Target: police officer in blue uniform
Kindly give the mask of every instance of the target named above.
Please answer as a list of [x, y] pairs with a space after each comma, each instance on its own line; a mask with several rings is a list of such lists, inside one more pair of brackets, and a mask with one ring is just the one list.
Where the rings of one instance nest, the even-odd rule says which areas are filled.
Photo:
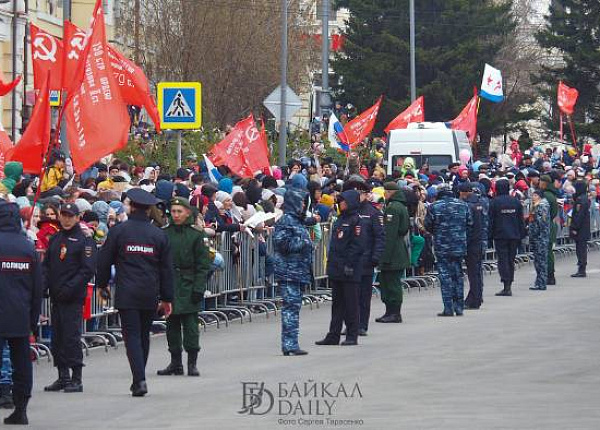
[[149, 352], [149, 337], [153, 319], [156, 313], [168, 317], [172, 309], [171, 304], [174, 292], [174, 272], [170, 244], [165, 232], [151, 224], [149, 216], [150, 208], [159, 202], [153, 195], [141, 189], [136, 188], [126, 192], [131, 202], [131, 215], [127, 221], [112, 228], [100, 252], [98, 266], [97, 285], [103, 297], [110, 297], [109, 285], [112, 264], [116, 267], [115, 288], [115, 307], [119, 310], [122, 326], [124, 339], [133, 379], [130, 389], [133, 397], [143, 397], [147, 392], [145, 369]]
[[373, 285], [373, 276], [375, 267], [378, 265], [385, 246], [385, 231], [383, 225], [383, 213], [375, 208], [370, 201], [371, 185], [367, 183], [360, 176], [356, 175], [351, 177], [344, 185], [344, 190], [354, 189], [360, 193], [360, 205], [358, 211], [360, 222], [361, 232], [364, 236], [365, 245], [362, 261], [363, 269], [359, 287], [359, 328], [358, 332], [359, 336], [367, 336], [370, 313]]
[[523, 214], [523, 208], [519, 200], [509, 195], [509, 181], [503, 178], [496, 181], [496, 197], [491, 201], [489, 214], [490, 222], [490, 231], [495, 244], [495, 248], [498, 258], [498, 270], [504, 289], [496, 294], [496, 296], [512, 296], [512, 284], [514, 280], [515, 262], [518, 247], [522, 239], [526, 236], [526, 232]]
[[464, 284], [461, 263], [467, 252], [467, 233], [473, 224], [470, 208], [465, 202], [455, 198], [452, 187], [448, 184], [438, 185], [437, 200], [430, 207], [425, 219], [425, 228], [434, 236], [434, 248], [441, 287], [441, 291], [444, 311], [437, 315], [441, 317], [462, 316], [464, 308]]
[[462, 182], [459, 186], [460, 199], [467, 203], [471, 211], [471, 215], [473, 220], [473, 225], [468, 229], [467, 236], [467, 249], [466, 260], [467, 274], [469, 282], [469, 292], [465, 301], [465, 309], [479, 309], [482, 303], [483, 277], [483, 270], [482, 263], [487, 246], [488, 232], [488, 209], [478, 194], [474, 192], [475, 183]]
[[28, 424], [27, 407], [31, 394], [33, 382], [32, 364], [30, 354], [29, 335], [36, 329], [41, 307], [42, 293], [42, 279], [41, 270], [34, 247], [21, 232], [21, 222], [18, 205], [0, 200], [0, 334], [1, 346], [6, 340], [10, 348], [10, 353], [13, 369], [13, 398], [15, 409], [11, 415], [4, 419], [4, 424]]
[[315, 345], [339, 345], [342, 325], [344, 322], [347, 329], [346, 339], [341, 344], [345, 346], [358, 345], [358, 306], [359, 286], [362, 275], [363, 268], [361, 263], [365, 245], [364, 237], [358, 213], [360, 202], [360, 194], [355, 190], [349, 190], [342, 193], [338, 198], [338, 202], [341, 214], [332, 228], [332, 235], [329, 250], [329, 257], [327, 267], [327, 272], [332, 292], [332, 315], [328, 334], [323, 340], [317, 341]]
[[43, 390], [52, 392], [63, 391], [67, 393], [83, 392], [82, 376], [83, 358], [81, 345], [82, 313], [88, 282], [94, 277], [96, 266], [96, 246], [94, 240], [83, 233], [79, 224], [79, 209], [74, 203], [68, 203], [61, 206], [59, 216], [61, 230], [51, 237], [43, 264], [45, 285], [48, 290], [52, 305], [51, 312], [53, 334], [51, 346], [55, 365], [58, 370], [58, 379]]

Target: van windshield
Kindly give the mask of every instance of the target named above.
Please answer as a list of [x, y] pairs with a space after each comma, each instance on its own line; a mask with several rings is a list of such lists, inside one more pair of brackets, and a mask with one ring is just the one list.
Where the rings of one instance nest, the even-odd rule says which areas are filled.
[[419, 155], [411, 154], [409, 155], [394, 155], [392, 158], [392, 166], [397, 166], [403, 164], [403, 160], [408, 157], [412, 157], [415, 161], [417, 170], [421, 168], [423, 164], [428, 164], [430, 170], [436, 170], [447, 169], [448, 165], [453, 162], [452, 155], [435, 155], [427, 154]]

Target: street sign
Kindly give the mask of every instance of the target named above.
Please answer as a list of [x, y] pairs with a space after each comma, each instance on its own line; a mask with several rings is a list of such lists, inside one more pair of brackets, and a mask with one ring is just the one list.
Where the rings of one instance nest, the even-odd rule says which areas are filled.
[[59, 90], [51, 90], [50, 93], [49, 102], [50, 100], [50, 106], [56, 107], [61, 105], [61, 94]]
[[[281, 97], [281, 86], [278, 86], [263, 102], [264, 106], [272, 113], [278, 122], [280, 121]], [[288, 85], [286, 88], [286, 116], [288, 121], [301, 109], [303, 105], [302, 101]]]
[[157, 87], [157, 93], [158, 109], [160, 117], [160, 125], [162, 129], [196, 129], [200, 128], [202, 123], [201, 108], [201, 83], [197, 82], [160, 82]]

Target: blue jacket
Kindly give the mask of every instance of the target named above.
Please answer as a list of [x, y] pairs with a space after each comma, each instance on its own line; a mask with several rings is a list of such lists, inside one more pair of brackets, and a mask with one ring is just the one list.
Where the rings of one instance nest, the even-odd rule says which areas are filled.
[[363, 267], [365, 275], [370, 272], [373, 268], [378, 265], [385, 247], [385, 234], [383, 213], [375, 208], [369, 201], [361, 202], [358, 212], [359, 214], [361, 228], [364, 235], [365, 244], [363, 258]]
[[290, 188], [285, 194], [283, 207], [284, 213], [283, 217], [276, 223], [273, 236], [273, 241], [275, 253], [274, 257], [275, 277], [278, 281], [286, 281], [305, 285], [311, 283], [312, 269], [312, 242], [303, 221], [303, 203], [308, 193], [302, 190]]
[[481, 197], [474, 193], [464, 200], [469, 206], [473, 220], [473, 224], [469, 229], [467, 233], [467, 239], [468, 243], [467, 247], [469, 252], [483, 250], [487, 249], [489, 219], [488, 206]]
[[354, 190], [342, 192], [341, 197], [346, 201], [348, 208], [340, 216], [336, 221], [333, 227], [329, 250], [327, 266], [327, 273], [330, 279], [348, 282], [360, 282], [363, 270], [362, 264], [363, 254], [366, 246], [364, 233], [360, 221], [358, 210], [360, 203], [360, 196], [358, 192]]
[[470, 208], [466, 203], [455, 198], [450, 193], [446, 193], [439, 196], [439, 199], [431, 205], [425, 219], [425, 228], [434, 236], [434, 247], [435, 255], [439, 257], [463, 257], [467, 251], [467, 232], [473, 226], [473, 221]]
[[498, 180], [496, 183], [496, 197], [490, 202], [490, 229], [493, 239], [520, 240], [526, 236], [526, 232], [523, 214], [523, 209], [519, 200], [509, 195], [509, 182], [506, 180]]
[[0, 200], [0, 338], [27, 337], [36, 327], [40, 312], [42, 297], [42, 283], [41, 268], [33, 245], [21, 232], [21, 222], [18, 205]]

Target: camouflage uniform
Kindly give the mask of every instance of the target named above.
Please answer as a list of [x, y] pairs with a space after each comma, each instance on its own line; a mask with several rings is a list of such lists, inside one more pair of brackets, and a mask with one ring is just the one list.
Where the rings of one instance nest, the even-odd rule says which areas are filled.
[[546, 199], [542, 199], [538, 205], [533, 207], [533, 219], [529, 226], [529, 236], [530, 248], [534, 256], [534, 265], [536, 272], [535, 289], [546, 290], [546, 285], [548, 273], [548, 244], [550, 240], [551, 230], [550, 231], [551, 224], [550, 205]]
[[467, 230], [472, 226], [473, 222], [470, 208], [467, 204], [453, 197], [452, 189], [444, 184], [438, 192], [438, 200], [431, 205], [425, 219], [425, 228], [434, 236], [434, 249], [441, 287], [442, 298], [444, 306], [444, 315], [462, 315], [464, 307], [464, 282], [461, 263], [467, 252]]
[[283, 299], [282, 314], [282, 330], [281, 339], [283, 352], [299, 350], [298, 338], [299, 332], [299, 314], [302, 303], [302, 287], [311, 282], [312, 255], [312, 243], [307, 229], [303, 224], [303, 202], [309, 193], [296, 189], [287, 189], [283, 207], [284, 215], [275, 226], [273, 240], [275, 253], [274, 257], [275, 277], [280, 285]]

